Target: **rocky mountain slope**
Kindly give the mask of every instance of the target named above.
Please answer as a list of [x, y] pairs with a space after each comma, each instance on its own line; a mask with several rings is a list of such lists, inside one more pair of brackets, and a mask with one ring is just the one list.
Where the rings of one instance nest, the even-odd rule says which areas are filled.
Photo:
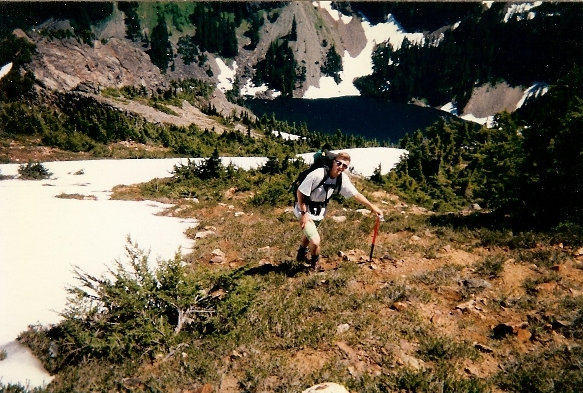
[[[50, 90], [61, 91], [78, 91], [97, 96], [102, 89], [110, 87], [119, 88], [125, 86], [144, 86], [150, 91], [167, 88], [171, 80], [195, 78], [218, 84], [221, 71], [215, 54], [206, 53], [209, 61], [203, 64], [193, 63], [185, 64], [181, 55], [177, 54], [179, 31], [170, 31], [170, 40], [175, 56], [172, 67], [164, 72], [154, 65], [143, 44], [126, 39], [125, 15], [114, 4], [113, 13], [107, 20], [93, 27], [96, 39], [89, 45], [76, 38], [54, 39], [40, 33], [44, 30], [66, 30], [71, 28], [67, 21], [49, 20], [29, 31], [15, 30], [16, 35], [26, 38], [36, 45], [37, 53], [29, 66], [42, 87]], [[289, 34], [294, 20], [297, 21], [297, 41], [288, 41], [298, 65], [305, 67], [305, 81], [297, 85], [293, 93], [293, 97], [301, 97], [310, 86], [318, 86], [322, 75], [320, 67], [324, 63], [327, 52], [332, 45], [339, 54], [347, 53], [354, 58], [365, 48], [367, 41], [359, 16], [353, 16], [348, 23], [332, 15], [329, 10], [308, 2], [292, 2], [277, 9], [277, 18], [265, 18], [259, 34], [260, 39], [254, 50], [248, 50], [249, 39], [238, 30], [238, 55], [226, 63], [232, 67], [236, 64], [235, 77], [229, 81], [244, 86], [253, 75], [255, 66], [265, 55], [272, 42]], [[477, 87], [463, 114], [478, 117], [490, 116], [501, 110], [513, 110], [520, 97], [520, 89], [498, 84], [493, 95], [490, 87]], [[208, 122], [191, 108], [184, 107], [179, 116], [166, 116], [153, 109], [147, 109], [147, 117], [153, 121], [166, 122], [182, 125], [197, 121]], [[226, 100], [222, 91], [218, 88], [210, 100], [222, 115], [244, 110]], [[144, 109], [126, 105], [124, 109], [144, 115]]]

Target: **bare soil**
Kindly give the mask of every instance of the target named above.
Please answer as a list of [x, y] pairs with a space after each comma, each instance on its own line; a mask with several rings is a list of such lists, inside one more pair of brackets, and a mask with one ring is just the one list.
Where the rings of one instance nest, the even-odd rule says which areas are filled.
[[[516, 253], [505, 247], [486, 247], [472, 244], [476, 239], [461, 243], [432, 227], [420, 233], [411, 228], [388, 231], [381, 226], [373, 259], [369, 260], [370, 237], [360, 239], [363, 247], [359, 249], [344, 249], [337, 255], [323, 256], [321, 262], [322, 272], [313, 272], [325, 282], [329, 274], [348, 261], [355, 262], [365, 278], [348, 284], [363, 292], [375, 293], [388, 285], [399, 283], [430, 294], [430, 301], [412, 298], [386, 305], [386, 309], [377, 310], [378, 315], [390, 319], [401, 313], [417, 312], [422, 323], [432, 327], [436, 334], [471, 344], [481, 355], [476, 359], [464, 359], [459, 372], [465, 375], [486, 378], [495, 375], [513, 354], [528, 354], [563, 345], [577, 345], [573, 338], [567, 338], [558, 326], [551, 321], [565, 317], [557, 306], [567, 298], [575, 299], [583, 294], [583, 249], [566, 248], [563, 244], [539, 245], [527, 251], [534, 253], [554, 253], [562, 256], [556, 265], [548, 267], [540, 266], [540, 260], [516, 261]], [[318, 370], [335, 351], [343, 352], [349, 371], [373, 373], [381, 368], [373, 360], [379, 358], [378, 347], [364, 343], [355, 348], [339, 340], [337, 347], [319, 350], [301, 350], [292, 355], [299, 370]], [[212, 222], [217, 233], [229, 233], [234, 211], [244, 211], [243, 199], [233, 197], [225, 204], [196, 210], [195, 216], [203, 222]], [[416, 206], [404, 204], [397, 196], [378, 191], [370, 198], [382, 208], [388, 221], [392, 216], [432, 214]], [[226, 255], [226, 260], [218, 265], [207, 257], [206, 262], [210, 268], [235, 268], [244, 264], [243, 250], [240, 245], [218, 240], [211, 248], [218, 244]], [[390, 351], [396, 355], [396, 366], [424, 367], [416, 352], [419, 343], [403, 341]], [[489, 256], [503, 259], [503, 269], [498, 275], [489, 277], [478, 274], [475, 269]], [[277, 264], [277, 248], [267, 246], [262, 264]], [[240, 217], [252, 230], [258, 221], [266, 218], [248, 214]], [[451, 272], [433, 283], [424, 282], [423, 277], [441, 272]], [[508, 329], [508, 335], [501, 339], [493, 336], [494, 329], [498, 325]], [[340, 206], [332, 206], [328, 217], [347, 214]], [[219, 392], [232, 393], [236, 391], [225, 386]], [[529, 294], [527, 287], [529, 282], [536, 284]], [[288, 252], [288, 258], [294, 258], [295, 249]], [[277, 217], [285, 216], [285, 211], [277, 211]], [[197, 259], [197, 263], [205, 263], [203, 259]], [[484, 286], [476, 289], [472, 285]], [[538, 324], [545, 327], [540, 331]]]

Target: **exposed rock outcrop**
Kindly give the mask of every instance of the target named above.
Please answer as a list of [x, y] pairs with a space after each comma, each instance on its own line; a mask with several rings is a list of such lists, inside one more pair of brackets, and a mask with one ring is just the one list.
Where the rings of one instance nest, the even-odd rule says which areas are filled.
[[74, 39], [52, 40], [40, 37], [34, 37], [33, 41], [37, 46], [37, 55], [31, 66], [38, 81], [47, 88], [59, 91], [74, 90], [79, 84], [90, 82], [102, 87], [145, 86], [150, 90], [167, 87], [168, 82], [157, 67], [152, 64], [148, 55], [143, 51], [128, 41], [113, 38], [104, 44], [96, 40], [92, 46], [80, 43]]
[[503, 111], [512, 112], [516, 109], [517, 105], [524, 95], [524, 89], [519, 87], [511, 87], [505, 82], [494, 85], [486, 84], [474, 89], [470, 99], [464, 109], [463, 115], [472, 115], [478, 118], [483, 118]]

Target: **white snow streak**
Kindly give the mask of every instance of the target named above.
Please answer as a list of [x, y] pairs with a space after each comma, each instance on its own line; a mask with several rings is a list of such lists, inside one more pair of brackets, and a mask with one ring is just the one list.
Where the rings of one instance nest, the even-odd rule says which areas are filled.
[[9, 73], [12, 68], [12, 63], [9, 63], [0, 68], [0, 79], [1, 79]]

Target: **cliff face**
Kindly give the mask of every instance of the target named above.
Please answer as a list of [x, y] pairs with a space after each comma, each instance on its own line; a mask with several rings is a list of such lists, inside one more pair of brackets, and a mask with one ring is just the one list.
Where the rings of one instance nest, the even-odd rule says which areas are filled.
[[144, 85], [151, 89], [167, 86], [167, 78], [161, 74], [160, 70], [152, 64], [148, 55], [130, 42], [116, 38], [112, 38], [104, 44], [96, 40], [92, 46], [80, 43], [73, 39], [53, 40], [42, 38], [36, 42], [38, 54], [33, 64], [34, 74], [38, 81], [47, 88], [60, 91], [67, 91], [76, 89], [80, 84], [107, 87], [137, 86]]
[[298, 65], [306, 67], [306, 80], [294, 93], [294, 97], [301, 97], [309, 86], [317, 86], [321, 75], [320, 68], [324, 62], [327, 53], [332, 45], [341, 57], [346, 50], [352, 56], [358, 55], [366, 45], [366, 38], [359, 19], [354, 18], [347, 24], [335, 20], [327, 10], [315, 6], [310, 2], [301, 1], [292, 3], [283, 9], [277, 20], [273, 23], [266, 23], [262, 29], [260, 42], [254, 51], [250, 51], [240, 48], [240, 53], [236, 60], [239, 67], [243, 69], [242, 76], [248, 78], [251, 74], [251, 70], [260, 60], [264, 58], [271, 43], [278, 38], [287, 35], [291, 30], [294, 17], [297, 24], [297, 40], [289, 42]]
[[[207, 54], [209, 60], [205, 68], [195, 63], [185, 64], [180, 55], [175, 55], [173, 66], [163, 73], [154, 65], [142, 44], [130, 41], [125, 36], [125, 26], [123, 13], [116, 9], [107, 22], [97, 28], [96, 34], [98, 38], [90, 46], [74, 38], [58, 39], [43, 37], [35, 30], [24, 32], [18, 30], [18, 36], [25, 36], [37, 46], [37, 53], [30, 67], [43, 87], [58, 91], [89, 90], [107, 87], [138, 86], [142, 85], [151, 90], [167, 87], [170, 80], [176, 79], [195, 78], [217, 83], [220, 72], [214, 54]], [[346, 51], [354, 57], [365, 47], [366, 40], [359, 20], [355, 18], [348, 24], [335, 21], [326, 10], [316, 7], [310, 2], [301, 1], [288, 4], [279, 10], [279, 17], [272, 23], [267, 18], [260, 32], [260, 41], [253, 51], [243, 48], [250, 40], [241, 33], [238, 37], [239, 55], [234, 59], [237, 64], [237, 75], [243, 84], [252, 76], [255, 65], [264, 58], [270, 44], [277, 39], [290, 33], [294, 17], [297, 23], [297, 40], [289, 42], [298, 65], [306, 67], [306, 81], [294, 91], [294, 96], [301, 96], [310, 85], [317, 85], [320, 77], [320, 67], [323, 63], [327, 52], [333, 44], [340, 56]], [[178, 37], [170, 36], [174, 54], [176, 54]], [[61, 29], [63, 22], [50, 21], [41, 26], [56, 25]]]
[[[29, 66], [42, 87], [55, 91], [78, 91], [97, 95], [101, 89], [109, 87], [120, 88], [124, 86], [143, 86], [150, 91], [168, 88], [171, 80], [194, 78], [218, 84], [221, 71], [213, 53], [205, 53], [209, 60], [204, 64], [192, 63], [186, 65], [178, 51], [178, 41], [181, 36], [193, 34], [192, 28], [186, 33], [170, 31], [169, 38], [174, 56], [171, 65], [164, 72], [155, 66], [147, 52], [149, 46], [141, 42], [134, 42], [126, 38], [125, 15], [114, 5], [112, 14], [107, 20], [93, 28], [96, 39], [89, 45], [76, 38], [55, 39], [39, 34], [40, 29], [47, 28], [64, 31], [71, 28], [68, 22], [51, 20], [44, 22], [39, 29], [25, 32], [21, 30], [16, 31], [17, 35], [25, 37], [36, 45], [37, 53]], [[240, 87], [246, 84], [253, 75], [257, 63], [264, 59], [272, 42], [289, 34], [295, 19], [298, 39], [288, 43], [299, 67], [305, 67], [305, 81], [297, 85], [293, 93], [293, 97], [302, 97], [310, 86], [319, 87], [321, 68], [331, 47], [341, 56], [346, 53], [355, 58], [365, 47], [367, 43], [360, 18], [353, 16], [347, 24], [325, 9], [316, 6], [311, 2], [299, 1], [288, 3], [277, 10], [277, 18], [264, 17], [264, 22], [259, 32], [259, 42], [254, 50], [245, 49], [251, 40], [244, 35], [246, 28], [237, 28], [238, 54], [233, 60], [237, 65], [236, 74], [232, 82], [238, 81]], [[520, 88], [511, 89], [498, 87], [494, 95], [489, 88], [476, 87], [469, 103], [463, 113], [481, 117], [490, 116], [501, 110], [512, 110], [523, 92]], [[227, 101], [222, 91], [217, 89], [210, 101], [224, 116], [243, 109]]]

